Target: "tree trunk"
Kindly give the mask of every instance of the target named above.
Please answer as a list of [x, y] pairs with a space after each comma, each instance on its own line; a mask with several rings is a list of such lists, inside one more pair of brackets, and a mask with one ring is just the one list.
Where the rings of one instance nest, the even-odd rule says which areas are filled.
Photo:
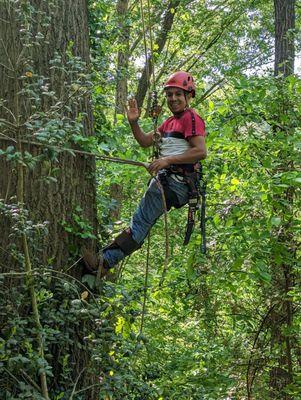
[[[164, 48], [164, 47], [168, 37], [168, 33], [169, 33], [172, 27], [176, 11], [180, 3], [180, 0], [171, 0], [168, 4], [164, 17], [162, 24], [162, 29], [154, 47], [156, 48], [156, 52], [159, 56]], [[142, 75], [139, 81], [136, 96], [137, 103], [139, 108], [141, 108], [143, 104], [147, 91], [149, 85], [150, 77], [152, 73], [154, 67], [152, 58], [148, 57], [142, 73]]]
[[[285, 387], [293, 381], [292, 342], [292, 336], [291, 331], [293, 323], [293, 314], [292, 299], [290, 299], [289, 292], [293, 287], [294, 283], [293, 274], [293, 264], [287, 260], [286, 263], [278, 264], [274, 261], [272, 266], [273, 276], [273, 294], [277, 293], [278, 303], [271, 314], [271, 353], [275, 364], [270, 370], [269, 390], [271, 399], [288, 400], [293, 398], [285, 392]], [[281, 80], [294, 72], [294, 59], [295, 55], [294, 44], [295, 12], [295, 0], [274, 0], [275, 18], [275, 60], [274, 73], [275, 77], [281, 77], [278, 87], [279, 91], [278, 101], [279, 109], [278, 116], [289, 115], [290, 102]], [[291, 254], [291, 260], [293, 260], [295, 255], [294, 237], [289, 229], [291, 223], [287, 222], [283, 227], [281, 234], [277, 234], [277, 244], [281, 247], [286, 248]], [[294, 220], [292, 208], [294, 194], [292, 189], [288, 188], [283, 199], [276, 196], [274, 200], [278, 207], [274, 209], [275, 215], [279, 212], [279, 204], [289, 204], [283, 212], [291, 215], [291, 220]], [[282, 126], [283, 133], [290, 135], [293, 128], [288, 121], [285, 127], [279, 117], [278, 127]], [[282, 166], [284, 170], [288, 171], [294, 167], [288, 163], [283, 155]], [[275, 128], [275, 132], [280, 128]]]
[[[0, 153], [0, 272], [6, 272], [14, 270], [18, 273], [24, 271], [24, 250], [19, 243], [20, 232], [27, 237], [29, 244], [29, 256], [34, 272], [44, 268], [79, 276], [80, 268], [67, 269], [79, 258], [80, 246], [84, 244], [94, 249], [96, 245], [97, 222], [96, 214], [95, 160], [91, 157], [72, 155], [66, 151], [58, 152], [48, 145], [53, 144], [65, 147], [76, 147], [76, 143], [86, 140], [93, 135], [93, 120], [88, 78], [89, 66], [89, 47], [87, 5], [85, 0], [56, 0], [49, 2], [38, 0], [15, 2], [5, 0], [0, 3], [1, 24], [0, 30], [0, 149], [6, 153]], [[73, 335], [68, 344], [68, 350], [60, 348], [58, 342], [48, 344], [47, 356], [52, 365], [53, 378], [48, 378], [52, 387], [59, 386], [62, 367], [59, 358], [66, 350], [70, 367], [70, 386], [63, 389], [70, 390], [74, 382], [84, 382], [85, 387], [95, 383], [94, 377], [86, 370], [91, 361], [89, 353], [83, 350], [82, 337], [83, 326], [75, 325]], [[26, 302], [26, 293], [21, 293], [25, 282], [16, 279], [5, 281], [3, 292], [8, 294], [7, 304], [14, 304], [13, 291], [20, 281], [19, 293]], [[25, 303], [15, 311], [22, 319], [30, 321], [31, 307]], [[48, 220], [48, 233], [39, 238], [32, 227]], [[16, 221], [19, 210], [23, 208], [20, 202], [24, 202], [24, 209], [28, 211], [25, 226]], [[56, 273], [50, 274], [49, 288], [64, 275]], [[82, 394], [85, 399], [97, 398], [90, 389]], [[2, 312], [0, 327], [9, 327], [10, 321], [2, 321], [5, 316]], [[40, 288], [28, 282], [34, 296]], [[42, 326], [51, 317], [47, 315], [41, 321]], [[29, 141], [39, 142], [41, 146], [25, 143]], [[60, 302], [69, 304], [67, 299], [61, 297]], [[43, 306], [37, 311], [43, 314]], [[70, 321], [65, 324], [71, 330]], [[34, 384], [35, 378], [33, 374], [31, 379]], [[10, 145], [10, 155], [6, 154]], [[17, 384], [13, 381], [8, 386]], [[29, 160], [33, 161], [31, 169]]]
[[281, 73], [284, 77], [294, 73], [294, 60], [295, 56], [294, 41], [295, 17], [295, 0], [274, 0], [275, 18], [275, 56], [274, 73], [276, 77]]
[[[68, 1], [57, 0], [54, 7], [43, 0], [35, 0], [30, 3], [36, 9], [45, 12], [44, 16], [33, 15], [37, 18], [32, 29], [34, 36], [40, 31], [44, 36], [38, 47], [26, 48], [23, 37], [19, 33], [19, 29], [27, 29], [25, 22], [18, 20], [18, 13], [12, 6], [10, 1], [1, 2], [1, 13], [8, 22], [0, 25], [1, 42], [0, 47], [1, 68], [0, 98], [5, 100], [5, 107], [0, 107], [0, 117], [14, 123], [18, 111], [20, 115], [20, 133], [22, 138], [34, 140], [36, 132], [25, 130], [24, 123], [30, 119], [36, 111], [42, 111], [47, 114], [53, 104], [53, 100], [46, 95], [41, 95], [40, 110], [35, 109], [32, 102], [28, 101], [28, 96], [16, 94], [24, 88], [23, 82], [30, 79], [34, 80], [35, 74], [49, 78], [47, 92], [55, 91], [58, 100], [70, 106], [70, 110], [63, 109], [60, 117], [62, 120], [66, 117], [74, 120], [82, 115], [83, 128], [81, 134], [89, 138], [93, 133], [93, 123], [90, 96], [85, 94], [79, 101], [73, 101], [78, 94], [72, 97], [72, 90], [77, 90], [76, 83], [72, 89], [71, 80], [78, 81], [76, 73], [67, 75], [63, 68], [69, 68], [66, 52], [80, 57], [85, 62], [87, 72], [89, 61], [89, 46], [87, 16], [87, 5], [84, 0]], [[43, 249], [37, 254], [40, 260], [57, 268], [67, 267], [71, 257], [73, 259], [84, 240], [85, 232], [79, 230], [75, 214], [89, 225], [91, 233], [96, 234], [97, 223], [96, 218], [96, 192], [94, 176], [96, 162], [91, 158], [70, 155], [65, 152], [58, 155], [58, 161], [45, 158], [33, 169], [25, 168], [25, 188], [24, 192], [25, 206], [30, 212], [31, 220], [37, 222], [49, 221], [48, 228], [49, 232], [43, 243]], [[6, 204], [15, 202], [17, 179], [15, 165], [1, 157], [0, 162], [1, 173], [0, 180], [0, 199], [5, 199]], [[2, 216], [0, 223], [1, 236], [0, 265], [5, 265], [7, 261], [6, 249], [10, 248], [10, 223]], [[39, 147], [24, 144], [22, 149], [36, 156], [46, 151]], [[55, 59], [55, 51], [61, 56], [62, 68], [53, 70], [50, 60]], [[12, 138], [16, 138], [16, 133], [10, 129], [2, 128], [2, 133]], [[4, 150], [14, 142], [0, 141], [0, 148]], [[51, 22], [43, 28], [43, 19], [51, 14]], [[54, 169], [56, 180], [50, 180], [49, 176]], [[71, 147], [63, 140], [59, 138], [58, 143]], [[72, 231], [67, 234], [66, 227]], [[16, 110], [16, 98], [19, 110]], [[94, 246], [92, 240], [90, 246]]]
[[124, 114], [124, 110], [127, 102], [128, 88], [127, 89], [128, 72], [129, 50], [129, 44], [130, 28], [129, 24], [127, 20], [128, 16], [128, 0], [119, 0], [116, 7], [118, 22], [119, 31], [117, 63], [116, 80], [115, 112], [114, 121], [115, 119], [115, 124], [117, 119], [116, 117], [117, 114]]

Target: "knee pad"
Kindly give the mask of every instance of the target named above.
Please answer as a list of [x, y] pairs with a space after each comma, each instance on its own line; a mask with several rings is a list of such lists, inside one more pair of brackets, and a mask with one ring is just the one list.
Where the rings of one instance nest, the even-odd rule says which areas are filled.
[[142, 246], [143, 242], [139, 244], [132, 237], [131, 229], [127, 228], [118, 235], [111, 244], [104, 248], [104, 250], [116, 248], [120, 248], [127, 256], [131, 254]]

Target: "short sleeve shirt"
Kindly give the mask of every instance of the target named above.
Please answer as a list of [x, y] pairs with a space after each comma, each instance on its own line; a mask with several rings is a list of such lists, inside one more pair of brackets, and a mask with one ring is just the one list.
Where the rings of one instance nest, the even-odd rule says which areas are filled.
[[183, 153], [190, 148], [190, 145], [188, 139], [193, 136], [205, 136], [205, 122], [193, 109], [189, 108], [179, 115], [175, 115], [170, 117], [162, 123], [158, 129], [161, 134], [162, 140], [160, 152], [161, 157], [184, 154]]

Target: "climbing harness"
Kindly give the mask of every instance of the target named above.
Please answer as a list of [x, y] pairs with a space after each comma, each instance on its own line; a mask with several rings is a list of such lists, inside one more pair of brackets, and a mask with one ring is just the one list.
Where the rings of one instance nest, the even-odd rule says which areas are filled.
[[[206, 218], [205, 214], [206, 198], [206, 182], [204, 179], [202, 167], [201, 163], [197, 163], [194, 168], [193, 176], [189, 177], [188, 175], [186, 178], [189, 189], [188, 214], [184, 245], [188, 244], [194, 227], [196, 211], [200, 208], [200, 221], [201, 239], [202, 237], [201, 246], [201, 252], [206, 255], [206, 233], [205, 226]], [[191, 115], [192, 121], [192, 135], [196, 135], [196, 128], [195, 117], [192, 111], [188, 109]], [[199, 203], [201, 198], [201, 204]]]
[[195, 220], [196, 212], [199, 211], [200, 227], [202, 241], [201, 242], [201, 250], [202, 254], [206, 254], [206, 232], [205, 225], [206, 217], [205, 213], [206, 201], [206, 182], [203, 176], [202, 165], [199, 163], [197, 166], [195, 173], [184, 175], [184, 180], [186, 179], [189, 189], [188, 213], [186, 229], [184, 241], [184, 245], [188, 244], [195, 225]]
[[[175, 179], [186, 183], [188, 187], [188, 214], [184, 240], [184, 245], [188, 244], [195, 225], [196, 213], [200, 210], [200, 227], [202, 240], [201, 243], [201, 253], [206, 254], [205, 208], [206, 202], [206, 183], [203, 177], [202, 166], [199, 162], [194, 164], [180, 164], [172, 165], [168, 168], [160, 171], [159, 178], [165, 190], [167, 209], [168, 210], [173, 206], [176, 208], [182, 207], [178, 203], [176, 195], [168, 187], [167, 176], [174, 176]], [[191, 109], [187, 108], [187, 109], [191, 116], [192, 126], [192, 136], [196, 136], [196, 125], [195, 116]], [[173, 133], [169, 136], [176, 137], [177, 133]], [[182, 79], [183, 79], [182, 75], [186, 73], [180, 73]], [[180, 85], [182, 81], [181, 79], [179, 85]], [[167, 82], [171, 80], [170, 78]]]
[[184, 240], [183, 245], [187, 245], [189, 243], [191, 235], [192, 234], [195, 223], [195, 218], [199, 205], [199, 201], [200, 197], [198, 189], [198, 178], [194, 175], [198, 174], [194, 172], [192, 177], [191, 174], [184, 175], [184, 180], [187, 184], [189, 188], [188, 212], [186, 228]]
[[206, 182], [203, 177], [202, 166], [199, 162], [194, 165], [192, 164], [182, 165], [173, 165], [166, 169], [159, 172], [158, 176], [162, 185], [163, 186], [166, 200], [167, 210], [169, 210], [172, 206], [176, 208], [183, 207], [178, 202], [177, 198], [173, 191], [170, 190], [167, 181], [167, 176], [173, 176], [178, 180], [186, 183], [189, 189], [188, 196], [188, 213], [184, 239], [183, 246], [188, 244], [196, 222], [196, 215], [199, 210], [200, 227], [202, 240], [201, 243], [201, 252], [206, 255], [206, 233], [205, 224], [206, 218], [205, 214], [206, 200]]

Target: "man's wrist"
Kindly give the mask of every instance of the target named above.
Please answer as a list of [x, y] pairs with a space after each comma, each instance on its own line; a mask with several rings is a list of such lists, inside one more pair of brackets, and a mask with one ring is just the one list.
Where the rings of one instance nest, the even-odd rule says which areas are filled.
[[138, 118], [134, 120], [129, 120], [129, 124], [132, 125], [140, 125], [138, 124], [139, 118]]
[[170, 156], [166, 156], [168, 157], [164, 157], [164, 160], [168, 163], [169, 167], [172, 163], [173, 165], [172, 157]]

